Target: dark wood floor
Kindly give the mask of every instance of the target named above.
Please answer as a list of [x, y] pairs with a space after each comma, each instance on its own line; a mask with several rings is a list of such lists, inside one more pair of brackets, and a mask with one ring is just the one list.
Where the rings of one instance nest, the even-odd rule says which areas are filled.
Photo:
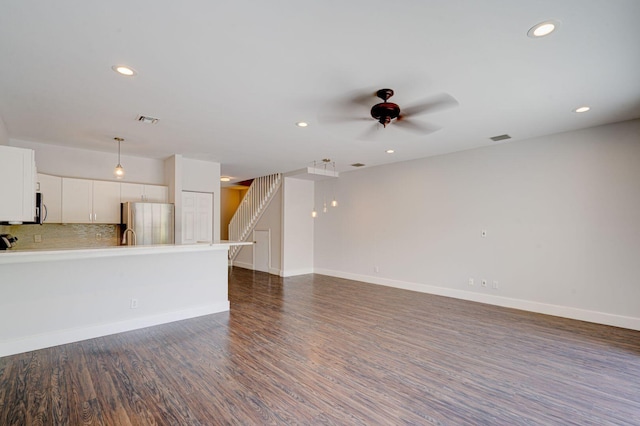
[[63, 424], [143, 425], [288, 424], [387, 425], [393, 424], [510, 425], [528, 424], [640, 425], [640, 332], [574, 321], [315, 275], [282, 279], [271, 275], [235, 268], [230, 275], [231, 312], [218, 314], [52, 348], [0, 358], [0, 425]]

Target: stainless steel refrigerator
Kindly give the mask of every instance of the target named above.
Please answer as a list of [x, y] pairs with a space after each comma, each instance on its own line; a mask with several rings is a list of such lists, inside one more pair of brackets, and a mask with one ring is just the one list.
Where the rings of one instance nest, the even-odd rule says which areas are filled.
[[173, 204], [138, 202], [127, 202], [121, 204], [121, 245], [139, 245], [170, 244], [174, 244], [174, 232], [175, 216]]

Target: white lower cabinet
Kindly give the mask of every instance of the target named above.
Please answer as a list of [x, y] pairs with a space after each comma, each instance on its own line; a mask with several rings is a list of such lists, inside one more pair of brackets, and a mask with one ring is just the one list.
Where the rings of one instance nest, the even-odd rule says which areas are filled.
[[182, 191], [182, 244], [192, 244], [200, 242], [213, 242], [213, 237], [212, 227], [213, 225], [213, 194], [196, 192]]
[[82, 179], [68, 178], [62, 178], [62, 223], [89, 223], [112, 224], [120, 223], [120, 185], [118, 182], [96, 181]]

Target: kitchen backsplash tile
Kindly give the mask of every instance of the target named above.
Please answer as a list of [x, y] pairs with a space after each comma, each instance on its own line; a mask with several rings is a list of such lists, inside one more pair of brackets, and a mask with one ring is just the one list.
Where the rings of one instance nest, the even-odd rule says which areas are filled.
[[0, 226], [0, 234], [10, 234], [19, 238], [13, 250], [56, 249], [106, 247], [119, 245], [119, 225], [105, 224], [44, 224], [42, 225], [22, 225]]

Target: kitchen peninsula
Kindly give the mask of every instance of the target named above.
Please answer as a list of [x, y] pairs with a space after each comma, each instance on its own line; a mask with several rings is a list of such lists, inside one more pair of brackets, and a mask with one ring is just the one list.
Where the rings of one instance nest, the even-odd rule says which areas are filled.
[[228, 250], [231, 245], [247, 245], [252, 243], [222, 241], [211, 244], [113, 247], [93, 249], [10, 251], [0, 253], [0, 352], [0, 357], [33, 350], [229, 310], [227, 268]]

